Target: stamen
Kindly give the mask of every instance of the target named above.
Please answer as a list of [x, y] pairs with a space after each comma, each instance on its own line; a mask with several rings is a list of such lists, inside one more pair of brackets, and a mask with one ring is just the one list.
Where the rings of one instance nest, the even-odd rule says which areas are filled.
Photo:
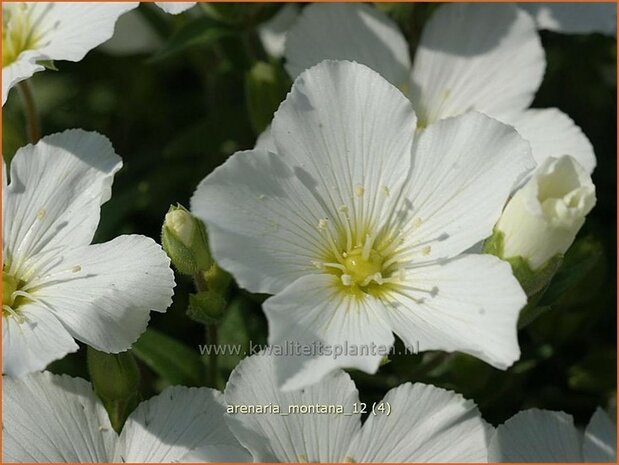
[[320, 264], [324, 267], [329, 267], [338, 269], [345, 272], [346, 270], [346, 268], [342, 265], [338, 263], [331, 263], [325, 262], [327, 263], [322, 263]]
[[351, 225], [348, 207], [344, 205], [339, 207], [340, 214], [344, 217], [344, 225], [346, 234], [347, 250], [350, 250], [352, 247], [352, 227]]
[[27, 319], [22, 315], [18, 313], [8, 305], [2, 305], [3, 312], [6, 312], [12, 317], [20, 324], [24, 323]]
[[328, 219], [324, 218], [319, 220], [318, 224], [318, 228], [321, 232], [325, 233], [325, 237], [326, 237], [332, 252], [341, 263], [343, 259], [332, 237], [328, 228]]
[[360, 284], [361, 287], [364, 287], [368, 285], [373, 281], [377, 282], [377, 283], [382, 285], [384, 282], [384, 280], [381, 273], [377, 271], [377, 273], [371, 275], [364, 279]]
[[374, 240], [374, 239], [369, 233], [368, 235], [367, 233], [365, 242], [362, 251], [362, 257], [364, 260], [368, 260], [369, 258], [372, 247]]

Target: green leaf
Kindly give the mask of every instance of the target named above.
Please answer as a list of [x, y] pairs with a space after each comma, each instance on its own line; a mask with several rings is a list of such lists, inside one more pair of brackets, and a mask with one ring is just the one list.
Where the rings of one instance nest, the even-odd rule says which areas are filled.
[[208, 46], [214, 44], [223, 38], [235, 35], [237, 32], [209, 18], [205, 17], [200, 17], [192, 20], [183, 25], [176, 33], [174, 33], [162, 50], [155, 54], [148, 62], [154, 63], [165, 60], [191, 48], [199, 46]]
[[193, 350], [182, 343], [154, 329], [148, 329], [133, 346], [134, 355], [172, 385], [176, 385], [201, 386], [204, 369], [202, 358], [197, 350]]

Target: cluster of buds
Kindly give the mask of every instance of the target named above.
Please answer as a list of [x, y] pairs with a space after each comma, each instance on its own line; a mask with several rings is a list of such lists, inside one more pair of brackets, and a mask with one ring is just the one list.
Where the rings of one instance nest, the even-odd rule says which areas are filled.
[[188, 312], [189, 317], [203, 324], [215, 324], [222, 320], [227, 305], [227, 295], [231, 280], [230, 275], [220, 268], [213, 260], [209, 249], [208, 238], [204, 224], [181, 205], [171, 206], [165, 217], [162, 229], [162, 245], [175, 267], [180, 273], [192, 276], [198, 293], [190, 295], [190, 302]]

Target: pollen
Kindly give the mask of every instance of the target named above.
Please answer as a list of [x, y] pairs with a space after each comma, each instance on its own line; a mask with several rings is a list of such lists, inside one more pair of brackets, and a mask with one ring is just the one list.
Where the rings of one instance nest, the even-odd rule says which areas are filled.
[[363, 196], [365, 192], [365, 188], [363, 186], [359, 185], [357, 185], [354, 190], [355, 194], [357, 197], [361, 197]]
[[39, 209], [36, 215], [37, 219], [42, 220], [45, 218], [46, 214], [46, 210], [42, 208], [40, 209]]

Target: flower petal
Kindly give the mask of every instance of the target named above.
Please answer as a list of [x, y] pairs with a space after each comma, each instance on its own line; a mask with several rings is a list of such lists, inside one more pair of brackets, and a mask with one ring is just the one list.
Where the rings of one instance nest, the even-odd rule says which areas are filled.
[[266, 52], [273, 57], [278, 58], [284, 56], [286, 37], [288, 32], [299, 16], [299, 6], [295, 4], [286, 4], [270, 19], [258, 26], [257, 31], [261, 42]]
[[588, 172], [592, 173], [596, 165], [596, 159], [592, 145], [584, 133], [566, 114], [555, 108], [549, 109], [530, 109], [522, 113], [511, 121], [521, 136], [531, 144], [532, 155], [539, 166], [547, 159], [551, 157], [559, 158], [564, 155], [569, 155], [576, 159]]
[[408, 270], [406, 278], [410, 284], [397, 286], [382, 299], [389, 310], [384, 314], [389, 318], [392, 329], [407, 345], [420, 351], [432, 350], [461, 351], [481, 359], [500, 369], [506, 369], [520, 357], [517, 336], [517, 323], [519, 312], [526, 303], [526, 296], [513, 274], [509, 264], [489, 255], [462, 255], [457, 258], [439, 264], [414, 267]]
[[616, 441], [617, 435], [616, 425], [612, 421], [608, 414], [598, 407], [592, 417], [585, 431], [583, 447], [584, 462], [609, 462], [616, 463], [617, 451]]
[[305, 7], [295, 25], [287, 33], [285, 48], [286, 68], [294, 79], [305, 70], [327, 59], [355, 61], [368, 66], [397, 87], [407, 83], [410, 66], [408, 44], [396, 24], [383, 13], [375, 8], [362, 4], [315, 4]]
[[155, 4], [167, 13], [171, 14], [176, 15], [185, 11], [193, 7], [197, 2], [155, 2]]
[[53, 314], [42, 305], [34, 303], [28, 303], [19, 307], [19, 312], [26, 320], [20, 323], [13, 317], [4, 317], [2, 326], [3, 332], [2, 341], [3, 373], [13, 377], [20, 377], [30, 373], [44, 369], [51, 362], [62, 358], [67, 354], [77, 351], [78, 347], [73, 338]]
[[14, 272], [28, 257], [68, 245], [85, 245], [90, 243], [99, 221], [100, 206], [109, 199], [114, 175], [123, 165], [108, 139], [96, 133], [79, 130], [70, 130], [42, 138], [36, 145], [28, 145], [18, 150], [11, 164], [11, 182], [3, 199], [3, 241], [4, 261], [10, 265]]
[[[225, 390], [225, 399], [230, 413], [225, 418], [236, 437], [252, 454], [256, 462], [337, 462], [342, 460], [350, 442], [360, 428], [360, 416], [328, 413], [314, 414], [300, 413], [292, 409], [289, 415], [289, 406], [343, 406], [345, 412], [350, 413], [355, 402], [359, 402], [357, 390], [349, 375], [341, 371], [329, 375], [319, 384], [294, 392], [282, 392], [277, 385], [275, 371], [276, 357], [264, 351], [245, 359], [233, 370]], [[241, 413], [241, 407], [269, 406], [279, 406], [281, 413]]]
[[10, 89], [20, 82], [30, 78], [35, 72], [42, 71], [46, 68], [33, 62], [28, 59], [21, 59], [2, 68], [2, 105], [4, 105], [7, 99]]
[[229, 158], [225, 164], [217, 169], [199, 185], [191, 200], [191, 211], [207, 224], [211, 251], [221, 267], [233, 273], [239, 285], [253, 292], [277, 293], [300, 276], [316, 270], [312, 262], [319, 259], [322, 251], [320, 232], [317, 227], [319, 221], [325, 214], [322, 207], [279, 155], [260, 151], [239, 152]]
[[520, 412], [498, 427], [489, 447], [489, 462], [583, 462], [580, 445], [582, 438], [575, 427], [571, 416], [561, 412], [556, 412], [534, 409]]
[[275, 146], [275, 142], [273, 138], [270, 124], [258, 137], [255, 145], [254, 150], [268, 152], [277, 153], [277, 150]]
[[120, 436], [117, 461], [126, 462], [142, 462], [153, 463], [184, 462], [187, 455], [199, 453], [194, 459], [199, 459], [203, 462], [210, 461], [215, 457], [220, 461], [227, 462], [248, 461], [250, 456], [234, 437], [224, 421], [225, 406], [220, 392], [207, 388], [190, 388], [177, 386], [165, 389], [162, 393], [140, 404], [127, 420]]
[[55, 375], [45, 372], [30, 375], [22, 379], [14, 379], [3, 377], [3, 462], [45, 462], [49, 463], [68, 462], [78, 463], [87, 462], [108, 462], [113, 452], [117, 436], [110, 424], [107, 413], [99, 400], [95, 397], [90, 384], [81, 379]]
[[39, 19], [41, 30], [45, 31], [43, 38], [44, 43], [36, 49], [46, 60], [57, 60], [80, 61], [89, 51], [111, 38], [113, 34], [116, 21], [120, 15], [137, 7], [140, 3], [136, 2], [42, 2], [33, 7], [32, 16]]
[[534, 17], [538, 29], [545, 29], [558, 32], [574, 34], [583, 34], [595, 32], [616, 36], [617, 7], [615, 3], [592, 2], [588, 3], [562, 3], [536, 2], [534, 3], [518, 3], [519, 7], [529, 12]]
[[424, 28], [419, 46], [416, 52], [411, 79], [412, 100], [420, 120], [424, 126], [444, 118], [461, 114], [473, 110], [480, 111], [501, 119], [519, 112], [528, 107], [541, 83], [545, 67], [544, 52], [534, 23], [529, 15], [515, 6], [506, 4], [451, 4], [440, 7], [433, 15]]
[[282, 156], [312, 193], [325, 206], [328, 221], [343, 223], [342, 208], [347, 209], [351, 223], [359, 229], [376, 229], [381, 225], [409, 172], [411, 160], [410, 154], [416, 120], [411, 104], [402, 93], [366, 66], [348, 62], [325, 61], [301, 74], [294, 83], [291, 91], [274, 116], [271, 130], [278, 154]]
[[487, 429], [474, 402], [465, 399], [459, 394], [429, 385], [407, 383], [389, 391], [383, 400], [375, 406], [376, 415], [369, 415], [360, 433], [351, 444], [347, 457], [352, 462], [414, 463], [427, 462], [487, 462]]
[[150, 310], [164, 312], [171, 303], [174, 284], [174, 278], [169, 259], [158, 244], [149, 238], [137, 235], [119, 237], [107, 243], [64, 250], [61, 259], [39, 270], [39, 277], [28, 283], [27, 291], [51, 310], [75, 338], [101, 351], [117, 353], [128, 349], [146, 329]]
[[286, 349], [290, 344], [297, 345], [304, 354], [295, 349], [295, 353], [277, 357], [275, 364], [277, 378], [283, 390], [298, 389], [318, 382], [326, 375], [339, 367], [356, 368], [369, 373], [376, 373], [382, 357], [387, 355], [395, 339], [387, 323], [383, 318], [384, 308], [378, 300], [369, 295], [360, 296], [344, 291], [338, 277], [328, 274], [317, 274], [302, 277], [280, 293], [266, 301], [263, 306], [269, 323], [269, 344]]
[[413, 164], [412, 175], [403, 193], [404, 203], [391, 219], [392, 230], [402, 230], [401, 237], [405, 239], [399, 251], [399, 257], [402, 263], [413, 262], [420, 263], [454, 256], [463, 252], [490, 235], [512, 190], [535, 165], [530, 153], [529, 145], [510, 127], [479, 113], [472, 112], [465, 115], [440, 121], [420, 133], [413, 149]]

